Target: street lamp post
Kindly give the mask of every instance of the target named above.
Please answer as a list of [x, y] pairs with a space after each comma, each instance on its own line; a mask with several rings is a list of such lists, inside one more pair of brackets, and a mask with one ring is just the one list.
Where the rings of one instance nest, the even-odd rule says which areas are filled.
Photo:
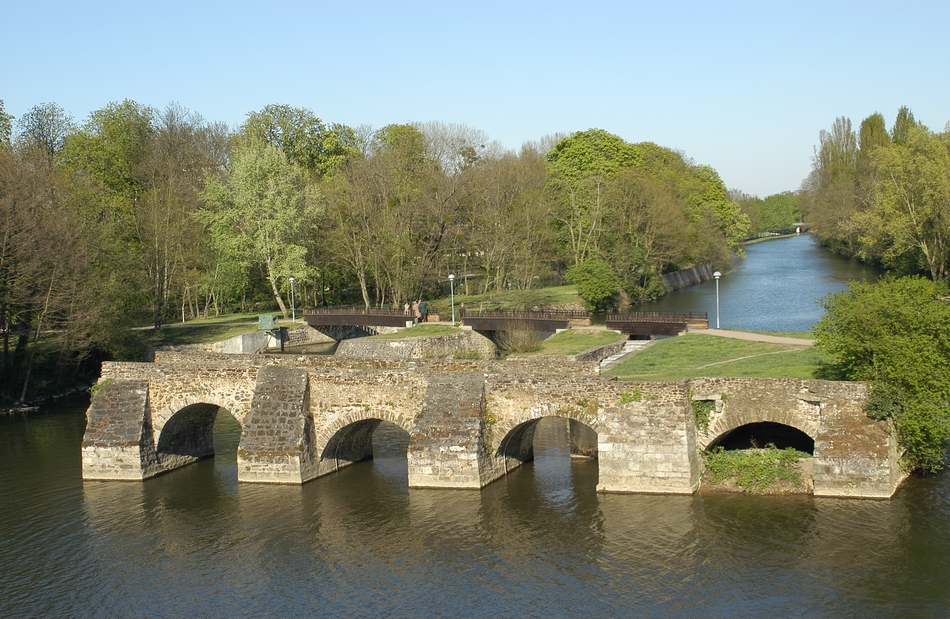
[[716, 328], [719, 329], [720, 327], [720, 308], [719, 285], [719, 280], [722, 274], [718, 270], [713, 273], [716, 283]]
[[454, 297], [454, 284], [455, 274], [449, 274], [448, 279], [449, 277], [450, 285], [451, 304], [452, 312], [452, 326], [455, 327], [455, 320]]
[[291, 294], [292, 316], [292, 322], [295, 322], [295, 307], [294, 288], [295, 278], [292, 276], [288, 278], [291, 285]]

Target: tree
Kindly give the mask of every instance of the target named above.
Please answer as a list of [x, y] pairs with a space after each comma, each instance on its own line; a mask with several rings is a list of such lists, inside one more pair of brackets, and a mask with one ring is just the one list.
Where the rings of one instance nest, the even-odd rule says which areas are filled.
[[903, 144], [907, 142], [910, 136], [911, 131], [917, 124], [913, 114], [908, 107], [902, 106], [898, 112], [891, 133], [891, 142], [898, 144]]
[[227, 177], [223, 180], [212, 174], [206, 174], [205, 188], [200, 195], [205, 207], [196, 212], [196, 218], [207, 227], [214, 247], [234, 262], [260, 266], [270, 286], [273, 295], [285, 319], [288, 313], [280, 291], [286, 289], [286, 281], [291, 275], [303, 282], [313, 275], [305, 261], [306, 249], [304, 245], [315, 233], [320, 211], [316, 189], [308, 184], [302, 171], [289, 160], [284, 153], [273, 146], [252, 141], [241, 146], [234, 152]]
[[22, 149], [38, 149], [51, 166], [56, 155], [64, 148], [67, 136], [74, 131], [75, 127], [72, 117], [55, 103], [45, 103], [33, 107], [17, 120], [18, 134], [17, 138], [18, 146]]
[[835, 361], [844, 379], [870, 381], [870, 396], [866, 409], [876, 419], [892, 418], [905, 451], [904, 462], [908, 468], [934, 471], [942, 468], [950, 432], [950, 383], [945, 379], [950, 373], [950, 304], [944, 298], [948, 291], [946, 284], [915, 277], [887, 278], [876, 284], [852, 283], [849, 291], [831, 294], [821, 302], [826, 313], [814, 329], [816, 347]]
[[920, 259], [921, 266], [927, 270], [933, 280], [940, 281], [947, 277], [950, 264], [950, 142], [920, 126], [910, 127], [905, 140], [876, 149], [873, 156], [877, 171], [876, 198], [870, 210], [862, 216], [861, 221], [864, 225], [863, 244], [882, 256], [886, 264], [897, 265], [909, 255]]
[[200, 116], [171, 103], [163, 112], [156, 113], [145, 156], [134, 172], [134, 177], [142, 183], [142, 191], [131, 211], [131, 218], [149, 288], [153, 325], [157, 330], [168, 317], [173, 301], [188, 299], [201, 282], [199, 277], [186, 282], [186, 274], [199, 271], [203, 261], [202, 248], [202, 229], [193, 225], [192, 216], [200, 206], [198, 192], [205, 174], [221, 167], [225, 163], [226, 127], [220, 124], [207, 124]]
[[[545, 185], [545, 153], [527, 144], [519, 154], [509, 153], [497, 156], [490, 153], [479, 160], [475, 170], [473, 207], [466, 210], [464, 225], [459, 227], [453, 254], [460, 258], [463, 273], [479, 272], [484, 278], [481, 282], [481, 293], [486, 294], [492, 291], [502, 291], [510, 287], [529, 289], [545, 273], [544, 266], [557, 260], [552, 243], [549, 221], [543, 207], [543, 193]], [[464, 294], [468, 294], [469, 280], [464, 278]]]
[[291, 162], [318, 178], [337, 170], [344, 162], [358, 154], [356, 136], [352, 129], [340, 124], [335, 124], [328, 127], [309, 109], [279, 104], [266, 105], [261, 111], [250, 113], [242, 128], [242, 134], [244, 138], [269, 144], [281, 150]]
[[570, 250], [570, 264], [579, 265], [590, 256], [596, 256], [603, 221], [607, 208], [604, 199], [607, 184], [620, 170], [635, 165], [638, 159], [636, 149], [618, 137], [597, 128], [579, 132], [559, 141], [547, 156], [548, 164], [548, 181], [547, 190], [551, 213], [561, 241]]
[[646, 172], [633, 168], [622, 172], [610, 186], [608, 196], [611, 209], [602, 245], [604, 255], [618, 276], [625, 297], [624, 302], [640, 302], [656, 298], [665, 293], [661, 275], [689, 252], [689, 223], [682, 203]]
[[812, 161], [812, 172], [803, 184], [803, 189], [810, 194], [810, 224], [821, 242], [834, 251], [849, 256], [859, 255], [862, 250], [859, 238], [860, 230], [854, 216], [868, 203], [858, 199], [859, 191], [857, 186], [858, 158], [857, 137], [851, 127], [850, 118], [840, 117], [835, 120], [830, 132], [823, 130], [819, 133], [819, 143]]
[[577, 286], [578, 293], [590, 310], [597, 312], [615, 308], [620, 290], [620, 282], [610, 265], [600, 258], [590, 258], [579, 264], [572, 266], [568, 271], [568, 280]]
[[12, 133], [12, 125], [14, 117], [6, 112], [4, 108], [4, 104], [3, 100], [0, 100], [0, 147], [9, 146], [11, 141]]

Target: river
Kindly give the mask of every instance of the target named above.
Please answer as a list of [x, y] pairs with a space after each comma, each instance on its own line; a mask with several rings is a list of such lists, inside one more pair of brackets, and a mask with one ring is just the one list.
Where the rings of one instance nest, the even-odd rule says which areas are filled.
[[[725, 270], [719, 281], [720, 313], [720, 326], [724, 329], [789, 332], [810, 330], [812, 325], [821, 318], [823, 311], [816, 301], [831, 293], [845, 290], [849, 281], [860, 280], [875, 281], [879, 274], [875, 269], [833, 254], [823, 249], [810, 234], [751, 244], [745, 247], [746, 259], [736, 259], [734, 270]], [[691, 311], [708, 313], [711, 327], [716, 325], [716, 281], [710, 280], [702, 284], [675, 291], [655, 302], [637, 306], [638, 311]]]
[[[82, 482], [80, 467], [85, 401], [60, 402], [32, 415], [0, 418], [0, 617], [126, 618], [215, 617], [729, 617], [946, 617], [950, 610], [950, 474], [910, 478], [890, 501], [705, 494], [682, 496], [597, 494], [597, 462], [570, 459], [564, 422], [543, 419], [536, 438], [537, 459], [481, 490], [409, 489], [405, 452], [408, 436], [385, 422], [374, 437], [376, 458], [298, 487], [237, 483], [236, 451], [240, 428], [228, 414], [219, 414], [215, 426], [216, 457], [144, 482]], [[787, 256], [784, 240], [750, 247], [746, 264], [723, 277], [737, 280], [770, 245]]]

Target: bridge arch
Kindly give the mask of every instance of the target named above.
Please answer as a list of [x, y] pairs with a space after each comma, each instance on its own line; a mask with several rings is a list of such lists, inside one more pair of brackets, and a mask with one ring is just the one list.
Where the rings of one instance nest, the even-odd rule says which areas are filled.
[[336, 469], [351, 463], [373, 458], [373, 434], [383, 421], [390, 422], [411, 436], [414, 426], [402, 416], [387, 410], [369, 411], [364, 411], [347, 415], [329, 423], [317, 434], [316, 441], [317, 451], [323, 470]]
[[[814, 451], [814, 441], [818, 435], [821, 422], [821, 403], [798, 398], [790, 403], [777, 406], [770, 406], [766, 403], [745, 403], [738, 407], [731, 401], [718, 401], [710, 419], [708, 429], [704, 436], [700, 435], [701, 448], [709, 448], [737, 438], [747, 431], [751, 432], [758, 431], [764, 435], [778, 437], [781, 442], [787, 442], [789, 436], [798, 437], [791, 440], [798, 443], [811, 441], [810, 448]], [[764, 447], [768, 440], [764, 442], [756, 437], [756, 441]]]
[[571, 455], [597, 459], [598, 435], [595, 427], [597, 423], [591, 424], [586, 420], [582, 421], [570, 416], [554, 414], [534, 417], [515, 425], [497, 440], [496, 456], [503, 459], [506, 472], [515, 466], [530, 461], [534, 458], [534, 439], [538, 424], [543, 419], [557, 418], [566, 420], [568, 424], [568, 436]]
[[[249, 408], [246, 403], [240, 402], [232, 397], [216, 393], [208, 393], [204, 394], [184, 394], [160, 407], [153, 414], [153, 423], [156, 430], [159, 434], [166, 424], [183, 410], [196, 405], [211, 405], [226, 410], [243, 426]], [[156, 396], [155, 400], [161, 402], [162, 398]]]
[[156, 454], [159, 463], [165, 471], [214, 455], [214, 421], [220, 413], [232, 415], [231, 411], [220, 406], [218, 404], [198, 401], [181, 407], [157, 429]]
[[745, 424], [722, 433], [707, 444], [706, 449], [711, 449], [722, 446], [725, 450], [730, 450], [765, 447], [770, 444], [780, 449], [792, 447], [799, 451], [814, 455], [815, 439], [800, 429], [786, 424], [765, 421]]

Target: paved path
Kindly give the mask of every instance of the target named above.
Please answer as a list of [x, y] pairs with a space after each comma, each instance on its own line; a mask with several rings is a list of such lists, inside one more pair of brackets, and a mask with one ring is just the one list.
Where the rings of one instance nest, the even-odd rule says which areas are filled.
[[717, 329], [708, 329], [706, 330], [690, 330], [689, 333], [699, 334], [738, 339], [751, 341], [808, 347], [814, 345], [814, 340], [810, 339], [776, 336], [755, 333]]

